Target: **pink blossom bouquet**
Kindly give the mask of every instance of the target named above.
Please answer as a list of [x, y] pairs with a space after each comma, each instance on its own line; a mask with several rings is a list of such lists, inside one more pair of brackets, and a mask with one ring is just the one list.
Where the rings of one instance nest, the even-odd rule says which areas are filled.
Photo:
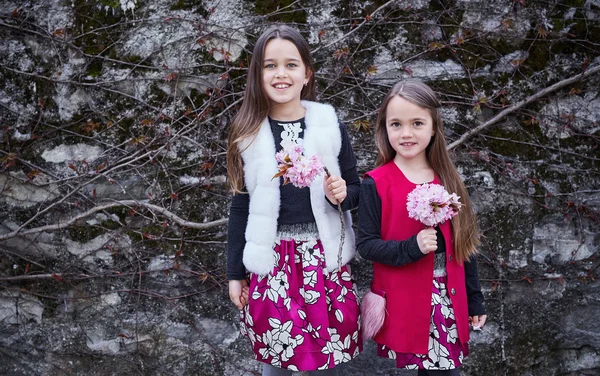
[[409, 217], [419, 221], [429, 227], [433, 227], [454, 217], [458, 213], [461, 208], [461, 204], [458, 197], [455, 193], [449, 194], [442, 185], [429, 183], [417, 186], [414, 190], [409, 193], [407, 197], [407, 208]]
[[324, 171], [324, 166], [319, 157], [315, 155], [308, 157], [304, 156], [304, 148], [300, 145], [294, 145], [293, 147], [284, 149], [277, 153], [275, 157], [279, 164], [278, 167], [279, 171], [272, 178], [284, 177], [284, 185], [290, 183], [299, 188], [310, 186], [316, 177]]

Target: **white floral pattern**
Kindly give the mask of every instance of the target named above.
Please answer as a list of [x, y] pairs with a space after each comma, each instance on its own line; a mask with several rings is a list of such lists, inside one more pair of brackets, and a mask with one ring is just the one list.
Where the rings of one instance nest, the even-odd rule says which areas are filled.
[[[266, 296], [275, 303], [279, 302], [278, 301], [279, 297], [286, 298], [289, 287], [288, 279], [287, 274], [282, 271], [278, 271], [276, 276], [269, 275], [268, 282], [269, 288], [266, 295], [263, 295], [263, 300]], [[253, 297], [257, 295], [253, 293]]]
[[350, 335], [347, 336], [343, 342], [342, 341], [340, 336], [335, 328], [328, 328], [330, 339], [322, 349], [321, 352], [325, 354], [333, 354], [333, 358], [336, 365], [340, 364], [352, 359], [348, 351], [352, 345], [352, 341]]
[[297, 248], [297, 253], [302, 260], [302, 268], [312, 267], [316, 267], [323, 262], [324, 258], [318, 247], [315, 247], [317, 241], [310, 241], [302, 242]]
[[351, 359], [359, 354], [362, 348], [362, 340], [360, 335], [359, 310], [355, 287], [349, 266], [342, 267], [341, 271], [327, 272], [320, 241], [316, 240], [299, 241], [291, 240], [278, 240], [275, 245], [277, 265], [272, 273], [265, 277], [260, 277], [250, 274], [250, 301], [241, 314], [241, 333], [249, 338], [257, 359], [273, 366], [290, 370], [312, 370], [332, 368]]
[[279, 126], [283, 127], [281, 134], [282, 141], [280, 143], [280, 147], [285, 148], [291, 144], [298, 144], [302, 145], [303, 141], [299, 134], [303, 132], [302, 125], [300, 122], [293, 122], [291, 123], [278, 123]]
[[318, 279], [318, 275], [316, 270], [311, 270], [313, 271], [305, 271], [303, 272], [304, 278], [304, 284], [314, 288], [316, 284]]

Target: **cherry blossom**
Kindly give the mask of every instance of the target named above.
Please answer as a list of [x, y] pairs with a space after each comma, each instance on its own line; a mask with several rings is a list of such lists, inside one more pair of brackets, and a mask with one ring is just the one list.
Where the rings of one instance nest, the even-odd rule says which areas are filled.
[[284, 177], [284, 185], [290, 183], [299, 188], [310, 186], [316, 177], [324, 171], [324, 165], [318, 156], [314, 155], [308, 157], [304, 155], [304, 148], [300, 145], [296, 144], [289, 148], [285, 148], [276, 154], [276, 159], [279, 164], [278, 167], [279, 171], [272, 178]]
[[427, 226], [432, 227], [451, 219], [457, 214], [461, 208], [461, 204], [458, 197], [455, 193], [449, 194], [442, 185], [436, 184], [423, 184], [417, 186], [414, 190], [409, 193], [407, 197], [407, 208], [409, 217], [419, 221]]

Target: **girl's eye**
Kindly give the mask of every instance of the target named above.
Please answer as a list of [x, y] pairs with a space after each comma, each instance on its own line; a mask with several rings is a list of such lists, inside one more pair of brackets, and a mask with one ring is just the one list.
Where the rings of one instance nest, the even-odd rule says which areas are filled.
[[263, 67], [266, 69], [273, 68], [275, 67], [275, 65], [271, 63], [272, 64], [267, 64]]
[[297, 64], [293, 63], [288, 63], [287, 66], [289, 68], [293, 68], [297, 67]]
[[416, 121], [414, 124], [414, 126], [419, 127], [423, 125], [423, 123], [419, 121]]
[[394, 122], [389, 125], [392, 127], [399, 127], [400, 125], [400, 123], [398, 122]]

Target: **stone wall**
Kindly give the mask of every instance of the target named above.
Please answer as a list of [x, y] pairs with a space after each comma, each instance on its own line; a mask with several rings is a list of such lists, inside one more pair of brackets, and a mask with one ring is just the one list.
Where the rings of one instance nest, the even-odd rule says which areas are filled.
[[[260, 366], [252, 357], [248, 342], [237, 333], [237, 312], [228, 299], [224, 274], [228, 196], [225, 165], [227, 127], [240, 103], [253, 41], [268, 22], [288, 22], [297, 26], [310, 43], [316, 63], [320, 100], [333, 104], [348, 127], [361, 173], [373, 168], [376, 154], [372, 135], [377, 108], [391, 84], [410, 76], [427, 82], [441, 95], [448, 142], [475, 204], [483, 236], [480, 257], [480, 274], [490, 318], [483, 332], [472, 333], [471, 354], [464, 367], [464, 375], [591, 375], [600, 372], [600, 292], [598, 251], [600, 242], [600, 95], [600, 2], [596, 0], [566, 1], [459, 0], [449, 1], [409, 1], [73, 0], [3, 1], [0, 10], [0, 272], [0, 367], [2, 375], [168, 375], [259, 375]], [[340, 369], [342, 375], [404, 375], [390, 361], [376, 358], [373, 343], [368, 342], [364, 354]], [[370, 263], [357, 258], [353, 263], [359, 293], [364, 294], [370, 279]]]

